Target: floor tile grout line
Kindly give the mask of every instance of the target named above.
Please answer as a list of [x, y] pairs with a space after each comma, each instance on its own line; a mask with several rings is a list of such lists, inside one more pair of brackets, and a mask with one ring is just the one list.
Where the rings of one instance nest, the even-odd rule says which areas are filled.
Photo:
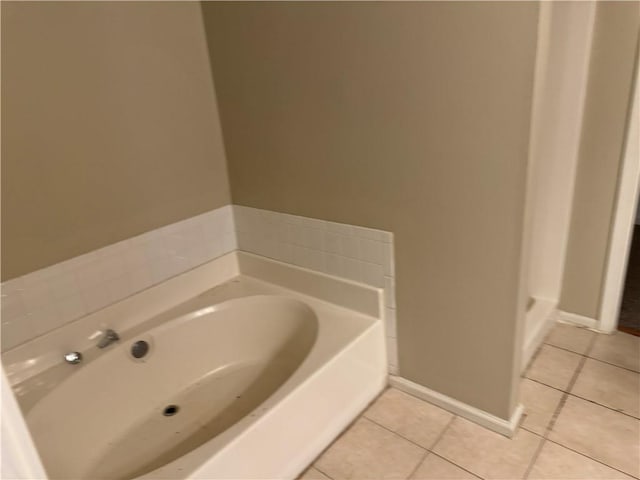
[[[366, 416], [366, 418], [377, 425], [394, 434], [413, 444], [426, 451], [425, 454], [420, 461], [412, 471], [408, 478], [410, 479], [411, 477], [424, 461], [430, 453], [435, 455], [444, 460], [473, 475], [478, 478], [482, 478], [475, 473], [442, 456], [433, 451], [433, 450], [445, 434], [458, 415], [453, 415], [430, 447], [426, 448], [423, 446], [406, 437], [400, 433], [389, 428]], [[424, 403], [430, 403], [423, 400]]]
[[630, 474], [614, 466], [608, 464], [602, 461], [585, 454], [579, 451], [569, 447], [551, 439], [546, 439], [546, 441], [567, 449], [581, 456], [589, 459], [604, 466], [628, 476], [636, 479], [640, 478], [632, 474]]
[[[562, 407], [563, 407], [570, 394], [569, 393], [573, 388], [588, 358], [592, 358], [589, 355], [593, 349], [598, 337], [596, 334], [592, 339], [586, 350], [582, 360], [578, 366], [567, 388], [567, 391], [561, 400]], [[555, 425], [560, 413], [561, 408], [559, 408], [556, 415], [553, 416], [545, 433], [545, 440], [548, 440], [548, 436]], [[609, 465], [606, 465], [619, 471], [620, 470]], [[609, 409], [614, 411], [613, 409]]]
[[[372, 419], [363, 415], [366, 419], [378, 426], [403, 439], [409, 442], [425, 451], [422, 456], [410, 473], [407, 477], [409, 480], [411, 477], [417, 470], [429, 454], [430, 450], [412, 440], [384, 425], [379, 423]], [[447, 428], [451, 421], [450, 420], [444, 430]]]
[[431, 452], [428, 450], [426, 450], [421, 458], [413, 469], [407, 477], [406, 476], [407, 480], [410, 480], [429, 455]]
[[[547, 442], [555, 444], [581, 456], [589, 459], [595, 462], [612, 469], [629, 476], [633, 478], [638, 478], [631, 474], [625, 472], [615, 467], [605, 463], [601, 460], [592, 457], [572, 448], [550, 438], [545, 438]], [[544, 436], [526, 427], [520, 427], [528, 432], [541, 438]]]
[[586, 357], [589, 359], [595, 361], [618, 368], [634, 373], [640, 375], [640, 371], [636, 370], [616, 364], [607, 361], [592, 357]]
[[569, 348], [556, 345], [549, 343], [543, 343], [543, 345], [544, 345], [558, 349], [571, 353], [581, 356], [586, 356], [584, 353], [578, 352]]
[[575, 373], [574, 377], [569, 385], [568, 391], [570, 391], [573, 386], [587, 359], [592, 357], [589, 356], [599, 336], [594, 335], [591, 340], [585, 351], [583, 356], [584, 360]]
[[[568, 391], [562, 390], [544, 383], [527, 377], [527, 379], [548, 387], [563, 394], [549, 423], [545, 429], [545, 433], [541, 435], [524, 427], [519, 427], [541, 438], [541, 441], [536, 452], [532, 458], [531, 464], [528, 467], [524, 478], [527, 478], [543, 446], [545, 441], [551, 442], [573, 451], [583, 456], [591, 459], [601, 464], [625, 474], [629, 474], [607, 464], [583, 454], [552, 440], [548, 439], [548, 435], [568, 397], [571, 396], [593, 403], [618, 413], [622, 413], [635, 419], [637, 418], [632, 416], [573, 394]], [[415, 442], [401, 434], [387, 427], [368, 417], [364, 412], [362, 416], [377, 425], [394, 434], [427, 451], [409, 477], [414, 474], [427, 457], [429, 452], [447, 461], [473, 475], [479, 477], [474, 472], [470, 471], [451, 460], [438, 454], [433, 450], [449, 428], [453, 422], [458, 416], [454, 415], [439, 435], [431, 447], [427, 448]], [[574, 372], [567, 388], [572, 388], [589, 356], [583, 355], [581, 361]], [[418, 399], [426, 403], [430, 403], [424, 400]]]
[[440, 433], [437, 437], [433, 443], [427, 450], [427, 454], [418, 466], [412, 473], [412, 476], [429, 454], [434, 455], [450, 463], [472, 475], [476, 477], [481, 479], [482, 477], [449, 459], [435, 452], [434, 450], [437, 445], [444, 436], [449, 429], [453, 423], [459, 416], [454, 414], [447, 424]]
[[595, 336], [591, 338], [590, 342], [585, 351], [585, 355], [581, 357], [580, 361], [575, 370], [554, 412], [543, 434], [542, 439], [532, 457], [523, 477], [524, 479], [528, 479], [539, 456], [546, 442], [551, 431], [560, 415], [560, 413], [566, 403], [569, 394], [582, 370], [587, 358], [586, 354], [590, 353], [596, 338]]
[[454, 465], [468, 473], [479, 479], [483, 479], [484, 478], [466, 468], [461, 466], [449, 459], [433, 451], [429, 451], [429, 453], [438, 457], [441, 459], [446, 461]]
[[534, 382], [540, 385], [542, 385], [552, 389], [556, 391], [564, 393], [568, 393], [566, 391], [554, 386], [548, 384], [536, 379], [528, 377], [525, 377], [523, 378]]
[[[320, 468], [318, 466], [317, 462], [322, 456], [328, 450], [342, 437], [349, 431], [358, 420], [364, 419], [411, 443], [426, 452], [416, 467], [411, 473], [412, 476], [417, 469], [428, 455], [429, 453], [433, 453], [437, 456], [446, 460], [473, 475], [477, 475], [435, 453], [429, 449], [434, 448], [449, 427], [458, 416], [452, 413], [452, 417], [440, 433], [430, 448], [426, 448], [401, 434], [379, 423], [373, 419], [367, 416], [370, 407], [388, 390], [393, 389], [393, 387], [387, 387], [373, 400], [369, 404], [366, 409], [352, 421], [343, 430], [311, 463], [307, 468], [314, 468], [333, 480], [333, 478]], [[423, 402], [432, 405], [423, 399], [418, 399]]]
[[[552, 389], [558, 392], [565, 393], [573, 397], [579, 398], [581, 399], [618, 413], [628, 416], [635, 419], [640, 420], [640, 416], [636, 416], [632, 414], [617, 409], [612, 407], [574, 393], [568, 390], [564, 390], [555, 386], [551, 385], [540, 380], [525, 376], [522, 378], [547, 387]], [[594, 360], [590, 357], [584, 357], [584, 358]], [[573, 385], [566, 387], [568, 388], [573, 388]]]
[[428, 453], [429, 449], [419, 444], [403, 435], [398, 432], [393, 430], [385, 425], [381, 424], [374, 420], [370, 418], [365, 416], [366, 419], [370, 421], [376, 425], [397, 436], [409, 442], [423, 450], [427, 451]]
[[[588, 346], [586, 353], [580, 353], [570, 349], [556, 345], [544, 342], [543, 345], [545, 345], [571, 353], [596, 361], [619, 368], [635, 373], [640, 374], [640, 370], [635, 370], [631, 368], [609, 362], [598, 358], [592, 357], [588, 355], [593, 346], [593, 345]], [[597, 334], [594, 337], [597, 341], [598, 335], [607, 335], [603, 333], [594, 332]], [[528, 364], [527, 371], [530, 366]], [[592, 339], [591, 341], [596, 342]]]
[[325, 476], [331, 480], [335, 480], [331, 476], [317, 466], [313, 464], [307, 468], [314, 468], [324, 475]]
[[544, 445], [546, 441], [546, 437], [542, 436], [535, 450], [523, 475], [522, 479], [528, 479], [535, 464]]
[[571, 392], [565, 392], [570, 396], [577, 398], [599, 406], [605, 408], [614, 412], [619, 413], [626, 416], [636, 420], [640, 420], [640, 416], [636, 416], [626, 412], [611, 407], [600, 403], [596, 401], [581, 396]]
[[428, 449], [428, 450], [433, 452], [433, 451], [437, 445], [444, 436], [458, 416], [458, 415], [453, 414], [451, 419], [448, 421], [446, 425], [440, 433], [436, 438], [433, 443]]
[[[640, 373], [631, 369], [589, 356], [599, 336], [594, 334], [583, 354], [545, 342], [544, 345], [566, 351], [581, 357], [565, 390], [552, 386], [540, 381], [526, 376], [529, 369], [528, 367], [521, 377], [547, 387], [563, 394], [557, 406], [542, 435], [522, 426], [520, 428], [540, 438], [540, 442], [523, 477], [528, 478], [544, 446], [547, 441], [567, 449], [579, 455], [590, 459], [602, 465], [634, 478], [639, 478], [610, 465], [548, 438], [554, 427], [567, 401], [570, 396], [586, 401], [637, 420], [640, 419], [632, 415], [570, 392], [574, 387], [588, 359], [589, 359], [638, 374]], [[481, 478], [476, 474], [459, 465], [447, 458], [433, 451], [458, 416], [453, 415], [430, 447], [425, 447], [408, 438], [396, 431], [381, 424], [367, 416], [368, 407], [340, 434], [336, 440], [344, 435], [358, 419], [363, 418], [418, 447], [425, 452], [409, 475], [408, 479], [418, 470], [428, 457], [430, 453], [450, 463], [476, 477]], [[309, 467], [315, 468], [326, 477], [333, 478], [316, 466], [314, 461]], [[417, 397], [413, 397], [425, 403], [431, 403]], [[539, 348], [534, 358], [541, 352]], [[376, 403], [377, 398], [371, 404]]]
[[[578, 377], [582, 371], [583, 367], [586, 362], [587, 357], [585, 354], [581, 359], [574, 372], [567, 386], [563, 396], [560, 401], [545, 431], [544, 435], [545, 439], [549, 436], [548, 435], [553, 428], [560, 413], [565, 404], [570, 393]], [[592, 347], [595, 342], [596, 337], [594, 336], [591, 341], [587, 348], [586, 353], [589, 353]]]
[[386, 386], [374, 399], [369, 402], [363, 411], [359, 414], [332, 440], [330, 444], [325, 447], [313, 460], [306, 468], [314, 467], [322, 473], [327, 476], [332, 480], [333, 478], [317, 467], [317, 463], [320, 458], [341, 438], [352, 428], [357, 421], [363, 418], [369, 419], [364, 415], [374, 403], [388, 390], [393, 387]]
[[541, 434], [533, 430], [530, 427], [522, 426], [520, 428], [541, 438], [543, 438], [543, 434]]
[[[565, 402], [563, 401], [567, 395], [565, 392], [563, 396], [560, 400], [556, 409], [542, 435], [537, 434], [534, 432], [529, 432], [540, 437], [540, 441], [536, 448], [535, 452], [532, 456], [523, 476], [524, 480], [528, 480], [535, 465], [544, 446], [548, 439], [547, 438], [552, 424], [557, 417]], [[529, 430], [525, 428], [526, 431], [530, 431]]]
[[559, 414], [560, 411], [563, 407], [565, 402], [562, 400], [566, 399], [567, 394], [565, 393], [558, 404], [555, 411], [546, 428], [536, 449], [530, 460], [529, 464], [526, 469], [523, 477], [525, 480], [528, 479], [537, 461], [546, 441], [552, 425]]

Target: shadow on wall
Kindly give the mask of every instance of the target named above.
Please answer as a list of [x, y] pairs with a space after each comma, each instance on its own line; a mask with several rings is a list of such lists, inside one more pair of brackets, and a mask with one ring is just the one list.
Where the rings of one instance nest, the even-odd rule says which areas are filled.
[[200, 214], [230, 203], [226, 164], [200, 6], [194, 2], [2, 2], [2, 280], [7, 280], [142, 233]]

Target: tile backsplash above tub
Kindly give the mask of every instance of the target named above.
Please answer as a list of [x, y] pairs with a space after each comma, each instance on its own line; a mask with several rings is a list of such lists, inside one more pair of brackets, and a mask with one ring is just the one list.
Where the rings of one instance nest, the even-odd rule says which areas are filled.
[[397, 373], [394, 246], [391, 232], [240, 206], [229, 205], [140, 235], [5, 282], [1, 286], [2, 352], [18, 345], [195, 267], [237, 249], [383, 289], [385, 294], [385, 320], [390, 372]]
[[315, 219], [248, 207], [234, 205], [234, 216], [238, 246], [241, 250], [313, 270], [348, 279], [384, 289], [385, 295], [385, 320], [390, 372], [397, 373], [396, 317], [395, 290], [395, 269], [393, 236], [391, 232]]
[[232, 208], [228, 205], [111, 245], [2, 283], [1, 287], [2, 351], [6, 350], [161, 282], [236, 249], [236, 241]]

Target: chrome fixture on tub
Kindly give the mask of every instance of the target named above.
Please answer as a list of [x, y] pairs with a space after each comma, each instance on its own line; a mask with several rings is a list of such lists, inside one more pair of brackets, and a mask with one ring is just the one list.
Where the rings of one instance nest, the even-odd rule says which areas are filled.
[[64, 359], [67, 363], [72, 364], [77, 364], [81, 362], [82, 358], [82, 354], [79, 352], [70, 352], [64, 355]]
[[102, 349], [119, 340], [119, 335], [115, 331], [111, 329], [107, 329], [103, 334], [103, 335], [98, 342], [97, 347]]

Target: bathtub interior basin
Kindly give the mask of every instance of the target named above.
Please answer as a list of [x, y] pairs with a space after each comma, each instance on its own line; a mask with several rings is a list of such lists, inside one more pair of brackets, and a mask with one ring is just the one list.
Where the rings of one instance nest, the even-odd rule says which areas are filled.
[[[146, 331], [132, 332], [108, 352], [81, 368], [33, 406], [26, 418], [50, 478], [127, 479], [146, 474], [190, 452], [223, 432], [256, 409], [286, 381], [305, 359], [317, 338], [318, 322], [314, 311], [301, 301], [280, 296], [257, 295], [224, 301], [215, 305], [206, 305], [206, 295], [193, 304], [196, 308]], [[149, 346], [148, 354], [138, 359], [132, 355], [132, 347], [141, 340]]]
[[[387, 381], [383, 291], [243, 252], [233, 252], [64, 326], [2, 354], [4, 368], [49, 478], [166, 480], [296, 478], [383, 389]], [[120, 340], [104, 349], [96, 348], [97, 338], [108, 327], [120, 334]], [[75, 366], [62, 362], [64, 352], [81, 351], [84, 360]], [[134, 348], [144, 342], [145, 348]]]

